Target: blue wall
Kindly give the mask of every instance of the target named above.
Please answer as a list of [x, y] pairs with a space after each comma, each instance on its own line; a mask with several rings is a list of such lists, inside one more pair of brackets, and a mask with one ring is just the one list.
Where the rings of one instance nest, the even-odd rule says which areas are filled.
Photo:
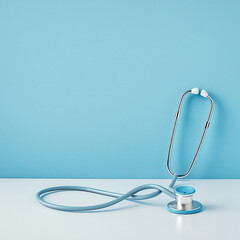
[[[176, 110], [180, 96], [186, 90], [194, 87], [205, 88], [214, 99], [215, 107], [211, 123], [198, 158], [189, 178], [240, 178], [239, 150], [240, 146], [240, 112], [239, 108], [240, 72], [240, 17], [239, 13], [240, 1], [211, 1], [207, 0], [195, 1], [132, 1], [30, 1], [0, 1], [0, 173], [1, 177], [136, 178], [169, 178], [166, 168], [167, 152]], [[197, 146], [209, 108], [209, 102], [201, 97], [189, 96], [184, 103], [173, 148], [172, 168], [178, 172], [186, 170]]]

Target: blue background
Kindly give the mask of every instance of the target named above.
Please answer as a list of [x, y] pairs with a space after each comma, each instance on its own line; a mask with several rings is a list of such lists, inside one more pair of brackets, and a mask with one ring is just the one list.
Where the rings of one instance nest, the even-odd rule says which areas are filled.
[[[0, 177], [49, 177], [90, 178], [166, 178], [170, 176], [166, 169], [167, 153], [176, 109], [181, 95], [185, 90], [197, 87], [206, 89], [214, 100], [215, 106], [210, 126], [190, 178], [240, 178], [239, 146], [240, 134], [239, 128], [240, 116], [239, 106], [240, 74], [240, 13], [240, 1], [211, 1], [207, 0], [195, 1], [189, 0], [175, 1], [12, 1], [0, 1]], [[172, 168], [179, 173], [186, 170], [194, 154], [204, 126], [210, 105], [208, 99], [193, 95], [185, 99], [181, 113], [173, 147]]]

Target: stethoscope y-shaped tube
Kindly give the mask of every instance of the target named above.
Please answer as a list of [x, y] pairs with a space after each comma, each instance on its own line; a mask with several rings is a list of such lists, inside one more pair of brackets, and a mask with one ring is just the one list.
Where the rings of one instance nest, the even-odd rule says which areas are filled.
[[[205, 124], [204, 128], [200, 141], [193, 159], [190, 166], [187, 171], [183, 174], [181, 175], [177, 175], [179, 177], [183, 177], [187, 176], [190, 172], [194, 164], [199, 151], [203, 141], [206, 131], [210, 124], [210, 118], [212, 113], [213, 107], [213, 101], [212, 99], [205, 90], [202, 90], [200, 94], [201, 96], [209, 99], [211, 103], [210, 109], [207, 120]], [[181, 97], [177, 111], [175, 116], [175, 120], [171, 138], [170, 143], [168, 154], [167, 165], [168, 170], [172, 176], [177, 174], [173, 172], [170, 168], [170, 158], [172, 146], [173, 141], [175, 132], [176, 126], [179, 116], [180, 109], [183, 101], [183, 98], [189, 93], [198, 94], [199, 92], [199, 91], [196, 87], [195, 89], [189, 90], [183, 93], [183, 94]]]

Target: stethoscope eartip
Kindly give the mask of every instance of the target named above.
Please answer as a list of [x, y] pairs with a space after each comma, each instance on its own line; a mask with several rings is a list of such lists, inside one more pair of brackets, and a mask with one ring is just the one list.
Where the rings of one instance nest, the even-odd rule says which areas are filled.
[[208, 94], [206, 90], [202, 90], [200, 94], [202, 97], [208, 97]]
[[199, 94], [199, 93], [199, 91], [201, 96], [204, 97], [208, 97], [208, 95], [207, 91], [203, 89], [201, 92], [198, 90], [200, 89], [198, 88], [193, 88], [192, 90], [191, 88], [191, 93], [197, 95]]
[[191, 91], [191, 93], [198, 95], [199, 93], [199, 88], [193, 88]]

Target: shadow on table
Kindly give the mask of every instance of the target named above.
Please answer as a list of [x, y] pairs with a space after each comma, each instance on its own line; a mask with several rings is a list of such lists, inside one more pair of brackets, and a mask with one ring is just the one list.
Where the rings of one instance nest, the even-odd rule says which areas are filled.
[[[91, 214], [95, 213], [106, 212], [111, 212], [123, 210], [139, 207], [139, 205], [142, 205], [162, 208], [163, 207], [165, 207], [165, 204], [160, 202], [158, 203], [145, 202], [139, 201], [130, 201], [136, 204], [131, 204], [127, 206], [118, 207], [110, 208], [109, 206], [109, 209], [96, 210], [88, 211], [74, 211], [69, 213], [93, 213]], [[67, 210], [66, 212], [68, 212]]]

